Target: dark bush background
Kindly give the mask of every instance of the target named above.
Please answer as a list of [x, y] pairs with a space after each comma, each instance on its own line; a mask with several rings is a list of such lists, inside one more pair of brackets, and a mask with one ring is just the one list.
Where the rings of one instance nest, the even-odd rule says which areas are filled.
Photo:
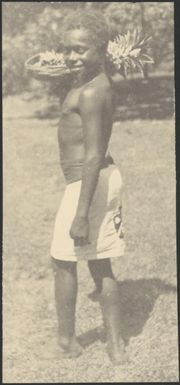
[[142, 3], [114, 2], [112, 3], [104, 2], [13, 2], [3, 3], [2, 15], [3, 25], [3, 94], [6, 95], [16, 94], [31, 89], [32, 85], [32, 80], [25, 71], [24, 64], [25, 60], [32, 55], [47, 50], [56, 49], [61, 40], [61, 35], [62, 21], [67, 13], [72, 9], [81, 8], [101, 9], [111, 25], [112, 36], [118, 32], [124, 33], [137, 27], [142, 27], [144, 33], [152, 36], [151, 47], [151, 53], [156, 64], [146, 66], [144, 73], [145, 77], [151, 76], [155, 73], [159, 72], [168, 73], [173, 72], [174, 62], [174, 32], [173, 3], [168, 2], [158, 3], [154, 2]]

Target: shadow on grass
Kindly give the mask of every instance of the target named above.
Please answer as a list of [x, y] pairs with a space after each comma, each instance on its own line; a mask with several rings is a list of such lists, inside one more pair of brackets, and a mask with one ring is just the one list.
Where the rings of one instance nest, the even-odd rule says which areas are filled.
[[[119, 288], [119, 295], [120, 320], [122, 335], [126, 345], [128, 345], [130, 338], [137, 335], [141, 334], [142, 330], [152, 311], [156, 301], [159, 295], [164, 294], [170, 292], [176, 292], [176, 286], [171, 285], [166, 283], [159, 279], [150, 279], [128, 280], [122, 282], [118, 282]], [[90, 345], [94, 343], [95, 341], [100, 340], [101, 342], [105, 342], [105, 332], [103, 327], [98, 327], [93, 329], [86, 332], [79, 336], [79, 340], [81, 344], [85, 347]], [[95, 292], [94, 293], [90, 293], [89, 298], [95, 301], [99, 300]]]

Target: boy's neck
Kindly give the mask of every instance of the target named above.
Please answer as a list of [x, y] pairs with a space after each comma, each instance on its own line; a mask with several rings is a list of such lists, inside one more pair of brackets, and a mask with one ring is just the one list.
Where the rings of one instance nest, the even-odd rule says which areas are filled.
[[102, 65], [100, 66], [91, 72], [87, 73], [83, 76], [83, 75], [79, 77], [74, 77], [73, 82], [73, 86], [78, 87], [80, 87], [87, 83], [91, 82], [94, 79], [101, 73], [105, 72], [105, 70], [104, 65]]

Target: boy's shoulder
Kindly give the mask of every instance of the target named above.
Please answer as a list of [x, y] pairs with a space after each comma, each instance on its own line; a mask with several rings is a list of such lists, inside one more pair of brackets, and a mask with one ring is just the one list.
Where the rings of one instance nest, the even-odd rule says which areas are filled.
[[90, 100], [94, 99], [94, 100], [97, 104], [99, 101], [99, 103], [106, 99], [107, 95], [112, 93], [112, 88], [109, 80], [105, 74], [103, 73], [99, 75], [90, 82], [84, 85], [84, 86], [81, 91], [80, 96], [80, 100]]

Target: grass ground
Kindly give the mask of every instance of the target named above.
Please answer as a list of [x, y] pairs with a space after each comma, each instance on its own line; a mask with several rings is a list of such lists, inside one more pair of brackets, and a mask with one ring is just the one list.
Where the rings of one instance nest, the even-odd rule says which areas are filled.
[[175, 136], [173, 119], [159, 120], [140, 120], [117, 122], [114, 125], [111, 145], [112, 153], [122, 172], [124, 183], [124, 221], [127, 245], [125, 257], [113, 261], [113, 268], [119, 283], [121, 294], [121, 321], [130, 361], [124, 365], [114, 368], [106, 355], [101, 316], [98, 303], [90, 300], [87, 295], [94, 289], [85, 262], [79, 263], [79, 291], [77, 311], [77, 333], [85, 349], [83, 355], [75, 360], [60, 360], [58, 355], [57, 328], [53, 294], [53, 280], [49, 256], [49, 250], [52, 234], [55, 214], [64, 190], [64, 181], [60, 167], [56, 137], [57, 120], [41, 120], [33, 118], [33, 102], [23, 102], [15, 97], [4, 101], [4, 268], [4, 383], [22, 383], [111, 382], [169, 382], [178, 381], [177, 310], [176, 285], [176, 249], [175, 200]]

